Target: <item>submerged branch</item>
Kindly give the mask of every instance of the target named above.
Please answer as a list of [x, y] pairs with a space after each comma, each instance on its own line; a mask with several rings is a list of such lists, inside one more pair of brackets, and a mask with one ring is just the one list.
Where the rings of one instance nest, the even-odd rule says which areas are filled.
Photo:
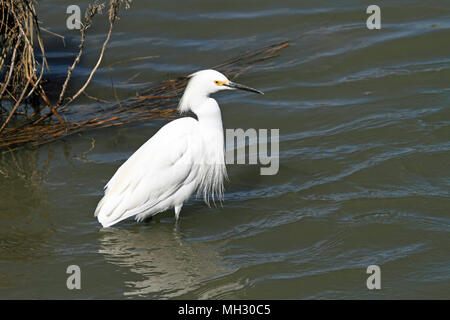
[[[177, 116], [177, 107], [178, 101], [187, 83], [187, 77], [180, 77], [175, 79], [167, 80], [142, 91], [135, 97], [123, 100], [105, 107], [100, 110], [93, 111], [91, 118], [84, 121], [65, 121], [64, 123], [46, 122], [25, 125], [17, 128], [10, 128], [0, 133], [0, 148], [14, 148], [28, 143], [35, 147], [72, 134], [87, 130], [117, 126], [158, 118], [171, 118]], [[260, 63], [277, 56], [278, 52], [288, 46], [288, 42], [282, 42], [255, 51], [251, 51], [211, 67], [234, 79], [251, 68], [257, 68]]]
[[[68, 106], [82, 94], [94, 99], [85, 92], [103, 60], [116, 21], [121, 7], [129, 9], [131, 0], [93, 0], [86, 10], [80, 31], [80, 41], [78, 51], [68, 68], [63, 82], [57, 90], [56, 103], [51, 102], [42, 84], [45, 69], [48, 68], [43, 42], [40, 36], [40, 30], [35, 11], [36, 0], [0, 0], [0, 149], [16, 148], [28, 144], [36, 146], [85, 130], [115, 126], [157, 118], [166, 118], [175, 117], [177, 104], [187, 81], [186, 77], [167, 80], [142, 91], [135, 97], [119, 101], [114, 85], [113, 87], [116, 103], [103, 103], [100, 108], [94, 108], [86, 120], [78, 121], [66, 118]], [[79, 64], [86, 49], [87, 30], [91, 27], [94, 18], [105, 9], [108, 3], [108, 19], [109, 28], [96, 61], [83, 84], [70, 97], [67, 93], [74, 71]], [[282, 42], [254, 51], [250, 51], [212, 67], [233, 79], [253, 68], [257, 68], [266, 60], [277, 56], [279, 51], [288, 46], [288, 42]], [[40, 51], [41, 61], [36, 60], [34, 45]], [[133, 58], [126, 61], [152, 58], [153, 56]], [[32, 113], [28, 109], [29, 104], [34, 101]], [[7, 105], [2, 105], [2, 101], [8, 101]], [[47, 112], [40, 113], [47, 108]], [[119, 60], [116, 64], [124, 62]]]

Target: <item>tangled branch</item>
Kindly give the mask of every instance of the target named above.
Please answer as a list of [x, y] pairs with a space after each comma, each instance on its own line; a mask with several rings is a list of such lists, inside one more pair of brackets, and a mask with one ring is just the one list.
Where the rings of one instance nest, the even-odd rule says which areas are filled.
[[[23, 109], [21, 114], [28, 114], [32, 124], [36, 125], [54, 116], [61, 125], [65, 124], [59, 114], [59, 109], [67, 106], [81, 95], [88, 86], [101, 63], [108, 43], [111, 37], [114, 24], [118, 19], [120, 7], [130, 8], [131, 0], [109, 0], [108, 13], [109, 31], [104, 42], [96, 64], [92, 69], [88, 78], [83, 85], [74, 95], [66, 97], [67, 90], [74, 70], [80, 61], [85, 45], [87, 31], [91, 26], [96, 15], [101, 14], [107, 3], [96, 1], [89, 5], [86, 11], [80, 32], [81, 38], [79, 50], [72, 64], [68, 69], [66, 77], [61, 89], [58, 100], [55, 104], [51, 103], [42, 85], [42, 81], [45, 69], [47, 65], [43, 43], [40, 36], [40, 30], [37, 20], [35, 9], [35, 0], [0, 0], [0, 42], [2, 46], [0, 50], [0, 101], [7, 100], [15, 102], [5, 120], [0, 125], [0, 134], [4, 131], [10, 121], [17, 113], [19, 109]], [[30, 115], [27, 108], [28, 104], [24, 100], [33, 96], [38, 96], [43, 103], [45, 108], [51, 109], [47, 114], [41, 115], [41, 108]], [[39, 46], [42, 59], [41, 63], [37, 62], [34, 53], [35, 42]], [[39, 63], [42, 68], [38, 77], [36, 73], [36, 67]], [[1, 112], [1, 117], [6, 112]], [[6, 111], [1, 104], [2, 110]]]
[[[90, 97], [85, 91], [101, 64], [115, 24], [118, 19], [120, 8], [129, 9], [131, 0], [108, 0], [104, 2], [94, 1], [87, 9], [81, 24], [79, 49], [68, 69], [55, 103], [51, 103], [42, 85], [44, 71], [48, 68], [35, 12], [34, 5], [36, 0], [0, 0], [0, 68], [0, 149], [11, 149], [27, 144], [36, 146], [85, 130], [115, 126], [155, 118], [168, 118], [176, 116], [176, 106], [188, 79], [183, 77], [165, 81], [140, 92], [136, 97], [118, 101], [114, 104], [106, 104], [102, 101], [102, 110], [94, 109], [88, 119], [81, 121], [75, 121], [60, 117], [81, 94]], [[107, 7], [109, 28], [95, 64], [81, 86], [71, 95], [67, 94], [74, 71], [80, 62], [86, 47], [87, 32], [97, 15], [101, 14]], [[250, 51], [212, 67], [222, 72], [233, 79], [253, 68], [257, 67], [267, 60], [276, 57], [279, 51], [288, 46], [288, 42], [283, 42], [254, 51]], [[38, 108], [33, 106], [34, 112], [28, 110], [28, 100], [32, 101], [34, 96], [39, 98]], [[33, 46], [38, 47], [42, 58], [40, 62], [36, 60]], [[2, 106], [2, 101], [7, 101], [7, 109]], [[21, 118], [21, 121], [11, 121], [14, 117]], [[40, 69], [39, 75], [35, 72]]]

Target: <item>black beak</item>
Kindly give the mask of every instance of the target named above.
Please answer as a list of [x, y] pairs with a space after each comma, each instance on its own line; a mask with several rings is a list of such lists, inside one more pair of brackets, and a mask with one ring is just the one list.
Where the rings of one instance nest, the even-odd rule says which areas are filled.
[[255, 89], [241, 84], [235, 83], [230, 81], [228, 84], [225, 84], [223, 85], [234, 89], [238, 89], [246, 91], [253, 92], [260, 94], [264, 94], [264, 93], [260, 91]]

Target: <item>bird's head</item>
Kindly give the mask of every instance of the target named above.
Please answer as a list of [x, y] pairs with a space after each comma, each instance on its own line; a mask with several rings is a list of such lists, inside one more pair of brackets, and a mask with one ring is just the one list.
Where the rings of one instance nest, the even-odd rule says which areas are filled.
[[229, 80], [221, 72], [210, 69], [199, 71], [190, 75], [188, 83], [179, 105], [179, 111], [184, 112], [189, 110], [194, 106], [191, 104], [200, 103], [202, 99], [206, 99], [210, 95], [216, 92], [224, 90], [234, 90], [238, 89], [253, 92], [260, 94], [264, 94], [263, 92], [241, 84], [235, 83]]

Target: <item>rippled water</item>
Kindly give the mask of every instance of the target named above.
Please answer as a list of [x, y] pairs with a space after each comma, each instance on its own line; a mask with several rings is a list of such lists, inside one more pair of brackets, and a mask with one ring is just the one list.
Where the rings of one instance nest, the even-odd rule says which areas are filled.
[[[169, 1], [137, 1], [117, 24], [105, 61], [87, 92], [103, 99], [116, 100], [111, 82], [122, 99], [153, 83], [209, 67], [247, 50], [295, 38], [279, 57], [242, 75], [239, 81], [265, 91], [265, 96], [237, 93], [218, 96], [226, 128], [280, 128], [280, 170], [276, 176], [259, 176], [259, 165], [228, 165], [229, 179], [224, 207], [210, 208], [194, 198], [183, 210], [179, 224], [175, 226], [173, 212], [162, 213], [146, 225], [127, 220], [116, 228], [102, 229], [92, 214], [102, 194], [102, 187], [121, 164], [164, 124], [166, 120], [84, 133], [32, 150], [25, 150], [0, 156], [0, 298], [291, 298], [450, 298], [450, 152], [450, 3], [443, 1], [391, 1], [381, 5], [382, 30], [367, 30], [366, 23], [368, 1], [300, 1], [197, 1], [193, 3]], [[70, 1], [44, 2], [40, 8], [41, 18], [50, 29], [67, 37], [65, 49], [59, 39], [46, 36], [54, 78], [61, 77], [77, 44], [77, 33], [65, 29], [65, 10]], [[101, 22], [91, 30], [87, 53], [75, 78], [73, 91], [94, 63], [105, 32]], [[66, 267], [75, 263], [82, 271], [82, 291], [69, 291], [66, 287]], [[373, 264], [380, 265], [382, 290], [368, 290], [366, 268]], [[75, 115], [100, 106], [86, 98], [73, 108]]]

